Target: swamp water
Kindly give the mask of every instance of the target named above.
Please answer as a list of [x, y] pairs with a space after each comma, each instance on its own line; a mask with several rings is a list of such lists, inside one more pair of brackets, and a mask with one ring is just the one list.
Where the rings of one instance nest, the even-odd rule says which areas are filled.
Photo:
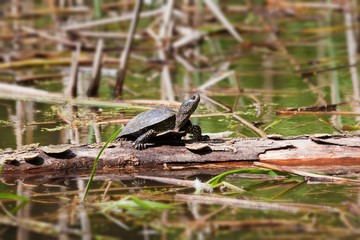
[[[240, 239], [360, 239], [360, 190], [358, 185], [310, 183], [298, 176], [267, 171], [253, 167], [251, 163], [245, 163], [238, 173], [229, 175], [224, 179], [228, 185], [197, 195], [193, 187], [184, 187], [136, 178], [132, 174], [137, 173], [137, 169], [110, 169], [96, 172], [93, 184], [85, 203], [80, 202], [91, 171], [44, 172], [33, 174], [21, 173], [1, 175], [0, 192], [0, 239]], [[203, 91], [202, 102], [192, 120], [206, 133], [232, 132], [231, 137], [257, 137], [255, 133], [237, 121], [230, 112], [242, 117], [267, 133], [288, 136], [321, 133], [335, 133], [358, 130], [358, 95], [353, 86], [358, 86], [351, 76], [348, 60], [345, 30], [328, 32], [324, 29], [317, 30], [328, 22], [311, 18], [303, 21], [288, 21], [279, 22], [282, 32], [281, 39], [288, 52], [276, 51], [266, 48], [244, 50], [227, 33], [216, 38], [212, 44], [218, 48], [211, 52], [209, 59], [214, 60], [214, 55], [221, 55], [221, 63], [227, 63], [236, 76], [228, 77]], [[51, 144], [70, 143], [84, 144], [105, 141], [128, 119], [147, 108], [147, 104], [134, 104], [127, 108], [96, 102], [112, 100], [114, 77], [103, 76], [101, 84], [99, 99], [76, 101], [73, 105], [42, 98], [31, 98], [22, 95], [10, 96], [0, 92], [0, 149], [11, 148], [15, 149], [27, 144], [38, 143], [42, 146]], [[150, 72], [128, 75], [123, 100], [160, 99], [159, 75], [152, 79], [148, 76], [160, 70], [151, 68]], [[172, 170], [163, 166], [147, 172], [152, 175], [206, 182], [223, 170], [196, 171], [202, 167], [184, 166]], [[213, 71], [186, 72], [183, 68], [175, 76], [178, 100], [181, 101], [191, 88], [183, 82], [185, 73], [191, 76], [193, 90], [203, 84], [213, 75]], [[292, 115], [276, 114], [280, 110], [338, 103], [337, 111], [347, 113], [332, 115], [322, 112]], [[63, 81], [49, 80], [35, 81], [31, 87], [57, 93], [64, 92]], [[255, 34], [245, 34], [245, 39], [255, 42], [265, 37]], [[335, 15], [332, 21], [335, 26], [343, 24], [342, 16]], [[359, 178], [357, 173], [341, 174], [345, 177]], [[20, 75], [28, 70], [14, 68], [14, 73]], [[54, 67], [54, 72], [63, 74], [63, 68]], [[134, 73], [137, 66], [132, 65], [130, 73]], [[148, 101], [152, 107], [159, 102]], [[200, 50], [210, 51], [208, 47]]]
[[[67, 174], [45, 173], [33, 175], [21, 174], [3, 176], [0, 187], [3, 194], [16, 194], [27, 199], [15, 199], [3, 197], [2, 208], [10, 212], [3, 214], [0, 236], [3, 239], [58, 239], [219, 239], [237, 239], [241, 237], [247, 239], [270, 238], [279, 239], [300, 238], [304, 239], [347, 238], [359, 237], [358, 229], [360, 225], [358, 207], [360, 195], [358, 186], [325, 184], [307, 184], [303, 178], [288, 175], [284, 178], [265, 174], [239, 174], [229, 175], [225, 181], [241, 189], [216, 189], [211, 193], [204, 193], [202, 201], [191, 199], [195, 189], [135, 178], [125, 171], [119, 169], [97, 172], [86, 203], [82, 204], [80, 200], [90, 172], [75, 172], [70, 170]], [[130, 118], [140, 111], [132, 109], [129, 114], [121, 109], [80, 107], [75, 111], [65, 106], [27, 101], [2, 100], [0, 109], [2, 125], [0, 132], [3, 137], [0, 142], [2, 148], [16, 148], [25, 144], [38, 143], [42, 145], [68, 143], [78, 137], [80, 143], [91, 143], [96, 141], [93, 122], [114, 120], [120, 117]], [[325, 114], [321, 115], [292, 115], [288, 116], [276, 115], [275, 111], [291, 107], [309, 106], [317, 96], [305, 88], [301, 80], [297, 80], [301, 87], [289, 86], [277, 86], [277, 93], [262, 93], [264, 81], [261, 76], [255, 76], [259, 85], [254, 85], [253, 79], [242, 78], [240, 82], [244, 89], [252, 93], [237, 96], [213, 95], [214, 99], [230, 108], [235, 105], [236, 112], [249, 121], [257, 122], [267, 134], [297, 135], [316, 133], [332, 133], [337, 132], [332, 124], [334, 116]], [[200, 125], [205, 133], [232, 131], [231, 137], [252, 137], [257, 136], [225, 113], [220, 115], [218, 110], [212, 110], [204, 101], [191, 121]], [[184, 170], [162, 170], [161, 175], [167, 177], [177, 177], [189, 180], [199, 179], [204, 183], [216, 174], [199, 175], [180, 173]], [[105, 142], [122, 124], [100, 125], [101, 140]], [[76, 116], [79, 125], [76, 131], [62, 121], [60, 111], [67, 116]], [[349, 79], [343, 76], [340, 91], [345, 99], [351, 89], [347, 89]], [[352, 125], [356, 121], [354, 116], [340, 117], [335, 120]], [[254, 95], [263, 105], [261, 117], [257, 116], [259, 110], [252, 100]], [[330, 100], [330, 86], [326, 86], [320, 90]], [[244, 169], [251, 169], [251, 163], [244, 164]], [[234, 204], [225, 199], [244, 201]], [[297, 85], [296, 78], [292, 78], [292, 84]], [[22, 220], [16, 224], [13, 218]], [[349, 105], [341, 109], [352, 109]], [[261, 206], [267, 203], [275, 206]], [[202, 116], [210, 112], [210, 116]], [[246, 85], [252, 85], [250, 90]], [[251, 202], [258, 204], [253, 206]]]

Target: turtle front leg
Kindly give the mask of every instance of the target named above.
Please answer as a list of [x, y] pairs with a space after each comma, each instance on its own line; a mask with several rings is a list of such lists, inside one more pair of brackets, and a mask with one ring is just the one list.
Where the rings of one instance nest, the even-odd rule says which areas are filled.
[[192, 134], [195, 140], [196, 139], [198, 141], [205, 141], [210, 139], [208, 135], [202, 135], [202, 131], [199, 125], [192, 125], [192, 124], [189, 120], [185, 126], [184, 125], [184, 130], [188, 133]]
[[158, 133], [158, 132], [152, 129], [150, 129], [145, 133], [137, 138], [134, 142], [133, 144], [134, 146], [137, 150], [141, 150], [146, 149], [146, 142], [151, 138], [157, 135]]

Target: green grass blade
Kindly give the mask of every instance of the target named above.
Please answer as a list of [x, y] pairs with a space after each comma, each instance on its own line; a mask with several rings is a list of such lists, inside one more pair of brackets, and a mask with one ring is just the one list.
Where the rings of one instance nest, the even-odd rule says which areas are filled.
[[84, 201], [87, 195], [92, 183], [94, 177], [98, 162], [100, 158], [100, 157], [105, 149], [107, 148], [108, 144], [114, 140], [120, 132], [121, 132], [122, 128], [119, 128], [115, 133], [111, 135], [111, 136], [107, 141], [103, 147], [101, 149], [94, 162], [94, 164], [90, 175], [89, 180], [85, 189], [82, 199], [82, 201]]
[[0, 199], [8, 199], [18, 201], [26, 201], [26, 202], [30, 201], [30, 199], [26, 197], [22, 196], [21, 196], [14, 194], [1, 193], [0, 195]]
[[94, 9], [94, 15], [95, 19], [100, 19], [102, 17], [101, 4], [101, 0], [95, 0], [93, 1]]
[[131, 196], [130, 199], [139, 206], [146, 210], [155, 210], [168, 209], [172, 209], [173, 207], [172, 205], [158, 202], [152, 201], [142, 200], [134, 196]]
[[17, 211], [21, 209], [29, 203], [29, 201], [24, 201], [22, 202], [15, 207], [10, 211], [12, 214], [16, 214]]
[[257, 169], [251, 168], [249, 169], [238, 169], [225, 172], [218, 175], [214, 177], [207, 181], [207, 183], [211, 185], [213, 187], [217, 185], [226, 177], [233, 174], [243, 173], [252, 174], [264, 174], [272, 176], [280, 175], [275, 171], [266, 169]]
[[14, 214], [19, 210], [24, 207], [28, 202], [29, 204], [30, 199], [26, 197], [17, 195], [15, 194], [11, 194], [1, 193], [0, 195], [0, 199], [5, 199], [17, 201], [22, 201], [22, 202], [13, 208], [10, 212], [13, 214]]

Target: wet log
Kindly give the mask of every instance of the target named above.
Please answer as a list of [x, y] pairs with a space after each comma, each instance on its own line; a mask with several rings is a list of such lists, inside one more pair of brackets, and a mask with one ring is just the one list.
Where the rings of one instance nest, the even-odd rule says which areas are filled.
[[[307, 136], [290, 137], [271, 136], [267, 139], [251, 138], [221, 139], [214, 139], [195, 145], [188, 141], [165, 142], [159, 142], [147, 149], [139, 151], [133, 148], [131, 142], [114, 142], [103, 152], [98, 165], [98, 170], [125, 169], [156, 169], [160, 170], [166, 169], [182, 166], [200, 165], [204, 166], [224, 166], [228, 164], [233, 168], [246, 162], [259, 161], [282, 165], [302, 167], [312, 166], [312, 169], [337, 169], [350, 168], [356, 172], [360, 172], [360, 135], [311, 135]], [[100, 144], [80, 145], [71, 145], [69, 149], [62, 153], [45, 153], [41, 147], [27, 146], [18, 150], [6, 150], [0, 151], [0, 159], [2, 167], [2, 174], [44, 173], [50, 171], [61, 172], [87, 170], [92, 168], [93, 162], [104, 143]]]

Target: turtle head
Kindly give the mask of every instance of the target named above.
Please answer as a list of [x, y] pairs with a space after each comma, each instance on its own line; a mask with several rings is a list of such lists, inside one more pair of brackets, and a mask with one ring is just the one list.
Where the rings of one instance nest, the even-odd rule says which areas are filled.
[[188, 99], [183, 102], [180, 107], [177, 113], [176, 114], [176, 119], [175, 130], [179, 130], [178, 131], [186, 124], [189, 119], [191, 115], [196, 109], [200, 101], [200, 95], [197, 93], [195, 93]]

